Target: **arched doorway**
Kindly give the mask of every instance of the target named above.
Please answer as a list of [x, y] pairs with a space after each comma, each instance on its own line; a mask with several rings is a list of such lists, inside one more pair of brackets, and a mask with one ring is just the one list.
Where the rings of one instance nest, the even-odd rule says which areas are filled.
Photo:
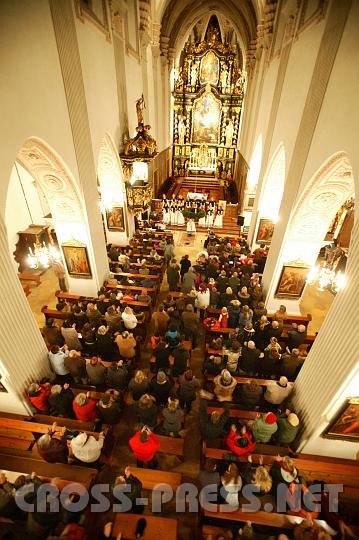
[[256, 144], [251, 157], [246, 183], [243, 195], [243, 207], [244, 225], [248, 230], [251, 222], [253, 210], [254, 203], [256, 194], [262, 159], [262, 136], [263, 135], [259, 134], [257, 139]]

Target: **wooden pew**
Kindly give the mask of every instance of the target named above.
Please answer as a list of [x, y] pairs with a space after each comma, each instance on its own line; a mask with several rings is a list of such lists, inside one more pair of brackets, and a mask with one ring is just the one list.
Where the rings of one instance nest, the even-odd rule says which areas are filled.
[[[160, 539], [167, 540], [177, 540], [178, 532], [178, 520], [174, 519], [159, 517], [151, 515], [146, 515], [144, 519], [148, 522], [142, 537], [143, 540], [156, 540]], [[128, 513], [122, 513], [120, 512], [115, 514], [115, 518], [112, 536], [116, 537], [120, 531], [122, 534], [122, 540], [136, 540], [135, 532], [138, 521], [142, 516]]]
[[[304, 316], [294, 315], [288, 315], [287, 318], [284, 323], [284, 326], [289, 326], [294, 323], [301, 325], [301, 324], [307, 327], [310, 322], [312, 318], [311, 314], [308, 314]], [[207, 308], [207, 312], [208, 316], [215, 316], [220, 315], [221, 311], [221, 309], [217, 308]], [[267, 313], [266, 318], [271, 321], [274, 319], [275, 313]]]
[[60, 417], [37, 413], [33, 415], [34, 421], [43, 424], [52, 425], [54, 422], [59, 423], [67, 428], [79, 431], [94, 432], [94, 422], [83, 422], [79, 420], [70, 418]]
[[104, 285], [106, 289], [117, 289], [127, 291], [127, 290], [136, 292], [137, 294], [146, 291], [154, 299], [156, 295], [157, 290], [158, 289], [153, 287], [151, 288], [146, 288], [141, 286], [127, 285], [122, 285], [118, 284], [116, 285], [108, 283]]
[[57, 477], [70, 482], [76, 482], [80, 483], [89, 489], [97, 473], [97, 470], [89, 467], [61, 464], [55, 463], [51, 464], [44, 461], [35, 459], [32, 457], [21, 456], [21, 457], [0, 453], [0, 461], [2, 468], [12, 471], [18, 471], [23, 474], [30, 474], [35, 471], [38, 476], [48, 477], [51, 476], [52, 478]]
[[18, 274], [20, 281], [31, 281], [35, 282], [37, 288], [41, 283], [40, 275], [34, 274], [26, 274], [20, 273], [22, 274]]
[[[130, 279], [133, 280], [143, 280], [146, 278], [151, 279], [149, 280], [158, 282], [160, 280], [160, 276], [151, 274], [147, 275], [140, 274], [136, 273], [126, 273], [123, 272], [119, 273], [115, 273], [114, 275], [115, 279], [121, 279], [121, 277], [125, 277]], [[159, 282], [155, 284], [159, 285]]]
[[30, 288], [31, 287], [27, 284], [22, 284], [23, 289], [26, 296], [26, 297], [31, 293]]
[[159, 452], [166, 453], [166, 454], [175, 455], [179, 457], [184, 457], [184, 439], [180, 438], [176, 438], [167, 436], [159, 435], [155, 434], [160, 444]]
[[[234, 376], [238, 384], [246, 384], [250, 382], [252, 381], [250, 380], [255, 380], [257, 384], [261, 386], [266, 387], [274, 382], [277, 382], [274, 380], [270, 380], [251, 377]], [[213, 381], [215, 377], [214, 375], [206, 374], [205, 373], [205, 377], [207, 381]]]
[[148, 490], [153, 490], [157, 484], [163, 483], [170, 485], [174, 492], [178, 488], [182, 481], [182, 474], [180, 473], [157, 470], [136, 468], [131, 466], [131, 473], [141, 481], [143, 489]]
[[[235, 329], [231, 328], [210, 328], [206, 327], [205, 340], [207, 342], [217, 336], [221, 334], [225, 336], [233, 333]], [[307, 335], [305, 341], [300, 347], [301, 348], [305, 347], [305, 345], [312, 345], [315, 340], [316, 336], [311, 335]], [[283, 330], [281, 337], [284, 341], [288, 338], [288, 334], [287, 330]], [[216, 354], [220, 354], [222, 353], [216, 350]], [[278, 340], [281, 341], [281, 339]]]
[[[283, 447], [278, 447], [273, 445], [258, 443], [256, 445], [255, 451], [252, 455], [254, 463], [258, 458], [256, 456], [262, 455], [275, 457], [281, 452], [282, 454], [288, 452], [290, 450]], [[206, 442], [202, 440], [202, 456], [205, 458], [220, 460], [223, 460], [225, 455], [233, 452], [228, 448], [215, 448], [208, 446]], [[247, 464], [247, 455], [243, 456], [237, 456], [236, 460]]]

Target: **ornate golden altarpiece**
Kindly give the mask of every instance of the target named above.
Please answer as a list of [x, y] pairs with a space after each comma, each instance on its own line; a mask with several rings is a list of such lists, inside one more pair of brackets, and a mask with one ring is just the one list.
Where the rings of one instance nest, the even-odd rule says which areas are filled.
[[220, 32], [216, 25], [207, 29], [206, 40], [196, 44], [187, 43], [183, 52], [179, 68], [175, 69], [173, 116], [173, 170], [175, 175], [187, 175], [192, 171], [225, 179], [234, 173], [234, 168], [239, 126], [245, 83], [245, 77], [239, 65], [237, 44], [226, 44], [221, 41]]

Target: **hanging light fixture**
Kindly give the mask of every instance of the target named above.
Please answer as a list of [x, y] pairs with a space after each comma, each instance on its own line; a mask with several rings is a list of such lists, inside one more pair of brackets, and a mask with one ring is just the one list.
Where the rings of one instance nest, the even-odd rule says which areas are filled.
[[317, 290], [322, 291], [329, 288], [336, 293], [343, 289], [346, 284], [346, 279], [344, 273], [340, 272], [335, 272], [329, 268], [325, 266], [315, 265], [310, 271], [307, 277], [306, 282], [309, 284], [313, 284], [317, 281], [319, 286]]
[[28, 264], [31, 269], [44, 268], [48, 268], [52, 262], [61, 260], [61, 256], [58, 250], [52, 245], [47, 246], [44, 241], [41, 246], [40, 242], [37, 244], [33, 244], [33, 248], [29, 247], [29, 253], [27, 258]]

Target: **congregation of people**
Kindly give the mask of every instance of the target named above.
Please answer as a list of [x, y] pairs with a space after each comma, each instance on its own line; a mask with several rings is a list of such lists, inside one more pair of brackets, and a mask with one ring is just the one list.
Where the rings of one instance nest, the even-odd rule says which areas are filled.
[[[306, 325], [287, 325], [288, 314], [285, 305], [269, 316], [264, 303], [261, 278], [267, 255], [264, 245], [251, 252], [244, 237], [225, 238], [210, 234], [194, 261], [187, 254], [177, 259], [173, 239], [164, 239], [151, 243], [151, 232], [136, 235], [127, 247], [108, 246], [109, 264], [114, 265], [112, 277], [98, 292], [96, 299], [68, 302], [60, 299], [55, 309], [63, 315], [62, 325], [49, 317], [43, 330], [52, 376], [31, 383], [26, 392], [34, 414], [56, 416], [56, 422], [36, 440], [37, 453], [45, 462], [95, 467], [101, 474], [115, 445], [112, 434], [130, 409], [134, 418], [127, 443], [137, 468], [161, 469], [162, 437], [180, 439], [185, 436], [189, 420], [199, 415], [197, 432], [206, 446], [223, 450], [222, 460], [204, 459], [198, 479], [201, 488], [213, 483], [217, 488], [217, 501], [238, 507], [245, 485], [257, 485], [259, 495], [275, 498], [277, 486], [282, 483], [290, 487], [300, 484], [304, 493], [310, 483], [296, 468], [292, 458], [302, 421], [291, 404], [293, 385], [308, 353], [303, 346], [307, 333]], [[83, 513], [72, 515], [63, 511], [41, 515], [37, 512], [22, 516], [34, 538], [44, 538], [59, 525], [64, 537], [72, 526], [82, 539], [85, 517]], [[135, 294], [131, 288], [135, 282], [119, 274], [128, 272], [138, 252], [148, 258], [138, 259], [138, 274], [149, 275], [148, 264], [165, 263], [168, 290], [159, 303], [147, 292], [154, 284], [140, 282], [141, 290]], [[0, 515], [13, 517], [16, 510], [14, 499], [17, 488], [29, 483], [36, 484], [35, 493], [43, 481], [34, 473], [10, 483], [4, 474], [0, 479]], [[144, 506], [135, 502], [142, 494], [142, 484], [128, 466], [113, 481], [112, 486], [130, 486], [131, 513], [142, 514]], [[275, 445], [282, 449], [283, 456], [266, 465], [261, 455], [254, 461], [258, 445]], [[205, 343], [201, 375], [196, 377], [191, 352], [202, 347], [204, 335]], [[91, 435], [84, 428], [76, 431], [60, 426], [65, 419], [91, 424]], [[148, 322], [142, 309], [130, 306], [130, 302], [147, 302], [151, 309], [151, 318]], [[346, 525], [338, 514], [325, 516], [339, 532]], [[250, 419], [232, 417], [232, 411], [239, 406], [242, 411], [254, 413]], [[320, 514], [307, 510], [304, 503], [296, 515], [315, 519]], [[110, 525], [97, 538], [112, 538]], [[250, 523], [245, 526], [252, 539], [257, 536]], [[150, 330], [145, 335], [138, 330], [144, 326]], [[162, 250], [162, 257], [154, 248], [154, 244]], [[264, 386], [257, 377], [267, 379]], [[245, 382], [238, 382], [239, 377], [246, 377]]]

